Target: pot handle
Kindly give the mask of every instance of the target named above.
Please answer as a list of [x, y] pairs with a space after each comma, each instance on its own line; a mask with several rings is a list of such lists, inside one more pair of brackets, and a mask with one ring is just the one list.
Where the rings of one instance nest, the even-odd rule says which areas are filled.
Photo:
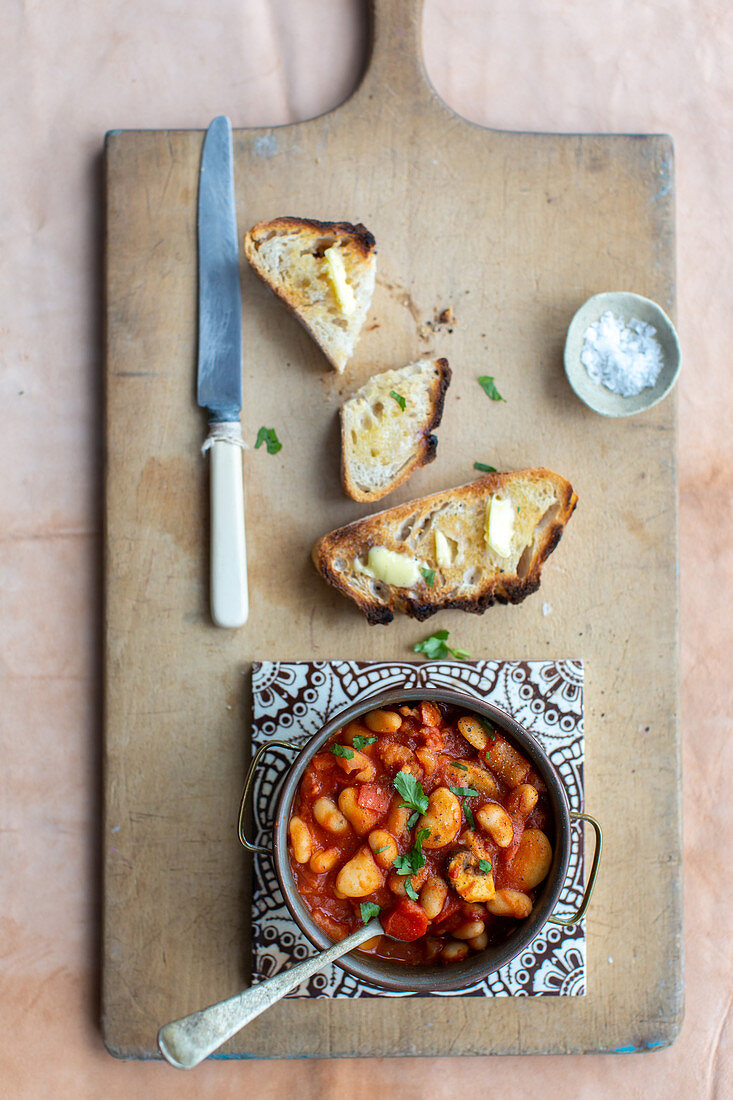
[[601, 857], [603, 841], [601, 826], [597, 820], [590, 815], [571, 810], [569, 814], [572, 821], [581, 821], [588, 822], [592, 827], [595, 833], [595, 850], [587, 883], [581, 904], [577, 911], [568, 919], [563, 919], [551, 916], [548, 919], [548, 923], [566, 927], [575, 925], [583, 918], [590, 902], [595, 885]]
[[238, 820], [238, 836], [241, 843], [246, 849], [254, 853], [258, 853], [268, 855], [272, 853], [270, 848], [250, 842], [245, 835], [245, 817], [249, 794], [254, 780], [254, 776], [260, 761], [267, 751], [274, 746], [286, 748], [299, 751], [302, 746], [292, 742], [271, 739], [261, 745], [251, 760], [246, 776], [240, 802]]

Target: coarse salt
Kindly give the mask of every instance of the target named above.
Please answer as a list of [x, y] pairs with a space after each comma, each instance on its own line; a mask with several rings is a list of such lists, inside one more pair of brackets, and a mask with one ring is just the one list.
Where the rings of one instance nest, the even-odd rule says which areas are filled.
[[635, 396], [645, 388], [654, 386], [663, 367], [663, 351], [656, 338], [656, 328], [634, 316], [626, 321], [607, 310], [597, 321], [585, 330], [580, 358], [592, 381], [622, 396]]

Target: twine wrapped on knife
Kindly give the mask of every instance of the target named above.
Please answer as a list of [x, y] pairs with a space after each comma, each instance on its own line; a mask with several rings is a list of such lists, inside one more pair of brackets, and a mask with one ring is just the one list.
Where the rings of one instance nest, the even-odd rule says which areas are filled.
[[209, 434], [202, 446], [202, 454], [205, 454], [213, 446], [214, 442], [221, 440], [237, 445], [243, 450], [249, 449], [242, 437], [241, 432], [241, 426], [239, 421], [228, 421], [224, 422], [213, 422], [209, 425], [210, 429]]

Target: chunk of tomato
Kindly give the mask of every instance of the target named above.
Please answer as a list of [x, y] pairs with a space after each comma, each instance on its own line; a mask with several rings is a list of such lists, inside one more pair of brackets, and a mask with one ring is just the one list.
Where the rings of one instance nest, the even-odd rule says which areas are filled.
[[407, 942], [415, 941], [426, 934], [428, 926], [428, 918], [420, 906], [415, 902], [407, 898], [400, 900], [394, 909], [381, 921], [385, 932], [394, 938]]
[[389, 790], [385, 787], [376, 783], [365, 783], [360, 785], [357, 797], [357, 803], [361, 808], [370, 810], [376, 813], [382, 814], [386, 813], [391, 801], [391, 795]]

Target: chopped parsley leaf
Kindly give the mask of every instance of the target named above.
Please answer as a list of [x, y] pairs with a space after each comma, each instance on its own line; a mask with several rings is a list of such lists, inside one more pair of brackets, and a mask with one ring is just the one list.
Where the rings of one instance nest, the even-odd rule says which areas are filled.
[[430, 660], [442, 659], [452, 656], [458, 660], [465, 660], [471, 655], [466, 651], [451, 647], [446, 644], [449, 634], [449, 630], [440, 630], [413, 646], [413, 652], [422, 653]]
[[480, 792], [476, 789], [471, 787], [460, 787], [450, 786], [450, 791], [458, 797], [461, 798], [474, 797], [478, 796]]
[[400, 394], [393, 390], [390, 391], [390, 395], [397, 403], [400, 407], [403, 412], [406, 406], [406, 399]]
[[489, 860], [479, 859], [478, 866], [481, 871], [485, 873], [489, 873], [492, 869], [492, 864]]
[[389, 846], [384, 846], [374, 850], [374, 854], [379, 854], [387, 850]]
[[428, 806], [428, 797], [419, 781], [409, 773], [401, 770], [394, 778], [393, 785], [404, 801], [401, 805], [420, 814], [426, 813]]
[[496, 402], [505, 400], [499, 392], [495, 385], [493, 376], [480, 376], [478, 379], [479, 384], [484, 391], [491, 400]]
[[381, 907], [375, 903], [371, 902], [363, 902], [360, 906], [361, 917], [364, 925], [368, 924], [371, 920], [379, 915], [381, 911]]
[[425, 864], [425, 857], [422, 848], [423, 841], [429, 837], [430, 833], [430, 829], [422, 829], [418, 831], [413, 848], [403, 855], [397, 856], [393, 863], [396, 873], [400, 875], [409, 875], [416, 874]]
[[262, 426], [258, 432], [255, 449], [259, 449], [263, 443], [266, 445], [267, 453], [271, 455], [277, 454], [282, 448], [282, 444], [279, 440], [275, 429]]
[[425, 580], [428, 587], [433, 587], [434, 582], [436, 573], [436, 570], [427, 568], [420, 567], [420, 571]]
[[492, 472], [497, 472], [496, 467], [484, 463], [478, 462], [474, 462], [474, 469], [475, 469], [481, 472], [491, 473]]
[[377, 737], [371, 737], [359, 735], [355, 735], [353, 738], [353, 744], [356, 749], [359, 750], [363, 749], [364, 747], [377, 741]]
[[330, 747], [330, 752], [339, 757], [344, 758], [349, 760], [353, 759], [355, 754], [353, 749], [347, 746], [335, 744]]
[[414, 901], [418, 901], [418, 894], [414, 888], [409, 878], [405, 881], [405, 891], [408, 897], [409, 897]]
[[470, 828], [473, 829], [475, 828], [475, 821], [470, 807], [466, 801], [464, 800], [462, 804], [465, 816]]

